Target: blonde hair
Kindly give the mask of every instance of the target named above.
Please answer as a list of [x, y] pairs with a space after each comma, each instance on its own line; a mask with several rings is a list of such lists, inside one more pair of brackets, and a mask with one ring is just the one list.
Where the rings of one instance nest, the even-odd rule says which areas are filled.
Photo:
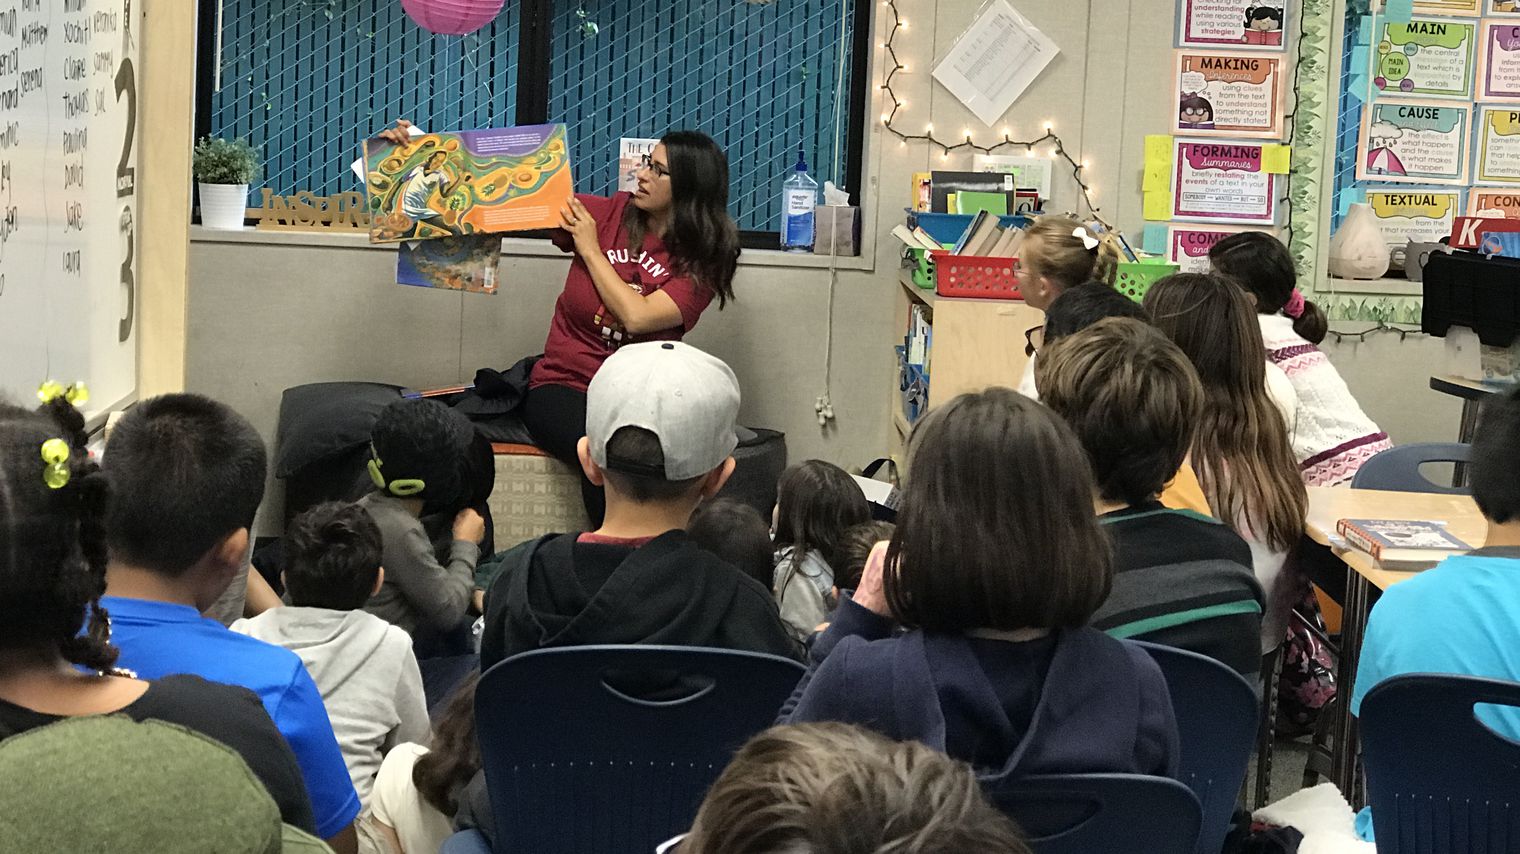
[[[1123, 256], [1115, 237], [1108, 231], [1099, 232], [1095, 226], [1068, 217], [1044, 216], [1039, 218], [1028, 228], [1020, 257], [1020, 265], [1032, 274], [1044, 276], [1061, 290], [1094, 280], [1113, 285], [1116, 277], [1117, 265]], [[1099, 242], [1090, 250], [1081, 238], [1075, 235], [1078, 229], [1084, 229]]]
[[987, 802], [970, 767], [916, 742], [892, 742], [880, 734], [838, 722], [774, 727], [752, 738], [737, 754], [708, 793], [678, 854], [955, 854], [972, 851], [1030, 854], [1014, 823]]

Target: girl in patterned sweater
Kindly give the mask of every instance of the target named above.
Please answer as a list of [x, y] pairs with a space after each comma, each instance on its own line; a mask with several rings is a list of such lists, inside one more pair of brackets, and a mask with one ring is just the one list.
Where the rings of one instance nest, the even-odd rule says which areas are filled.
[[1254, 300], [1268, 361], [1284, 370], [1297, 396], [1295, 424], [1290, 425], [1293, 450], [1306, 485], [1339, 485], [1349, 483], [1360, 466], [1374, 455], [1392, 446], [1386, 434], [1363, 412], [1340, 375], [1317, 345], [1325, 338], [1329, 327], [1324, 312], [1297, 289], [1295, 269], [1291, 256], [1281, 242], [1264, 232], [1245, 232], [1225, 238], [1214, 245], [1209, 255], [1214, 271], [1239, 283]]

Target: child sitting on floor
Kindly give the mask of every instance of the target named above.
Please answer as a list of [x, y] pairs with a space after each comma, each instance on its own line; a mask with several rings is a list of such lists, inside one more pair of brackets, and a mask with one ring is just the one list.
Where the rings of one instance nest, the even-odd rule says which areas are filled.
[[370, 473], [377, 489], [358, 501], [380, 529], [383, 544], [382, 563], [386, 570], [380, 589], [365, 603], [365, 609], [410, 633], [418, 649], [441, 653], [446, 637], [465, 621], [473, 590], [474, 572], [485, 530], [483, 517], [470, 507], [460, 511], [453, 522], [453, 540], [447, 565], [440, 564], [420, 517], [435, 508], [447, 507], [463, 492], [461, 461], [470, 446], [470, 426], [441, 403], [426, 399], [401, 399], [387, 406], [372, 430]]
[[724, 560], [768, 588], [773, 580], [774, 556], [769, 527], [761, 513], [749, 504], [731, 498], [717, 498], [700, 503], [687, 524], [687, 534], [694, 543]]
[[861, 489], [843, 469], [822, 460], [809, 460], [784, 472], [779, 482], [773, 532], [777, 549], [773, 589], [782, 617], [795, 638], [805, 641], [826, 618], [833, 605], [834, 568], [841, 564], [839, 541], [847, 527], [870, 520], [870, 507]]
[[360, 609], [380, 586], [385, 573], [380, 564], [381, 533], [367, 512], [357, 505], [332, 502], [319, 505], [298, 516], [287, 529], [282, 579], [291, 604], [233, 623], [232, 630], [296, 652], [319, 689], [360, 801], [365, 803], [383, 756], [396, 743], [427, 740], [429, 728], [421, 677], [409, 637], [403, 630]]

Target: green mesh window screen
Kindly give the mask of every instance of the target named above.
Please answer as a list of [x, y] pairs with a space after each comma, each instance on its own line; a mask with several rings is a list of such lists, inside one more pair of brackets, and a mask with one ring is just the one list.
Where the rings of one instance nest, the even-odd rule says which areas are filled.
[[399, 117], [411, 117], [430, 130], [469, 129], [513, 124], [517, 95], [519, 36], [515, 1], [488, 27], [463, 37], [436, 36], [421, 29], [405, 15], [398, 0], [225, 0], [201, 3], [201, 15], [221, 16], [211, 62], [201, 62], [202, 111], [202, 132], [217, 136], [244, 137], [262, 149], [264, 185], [283, 195], [303, 189], [322, 194], [362, 189], [347, 165], [359, 155], [361, 140]]

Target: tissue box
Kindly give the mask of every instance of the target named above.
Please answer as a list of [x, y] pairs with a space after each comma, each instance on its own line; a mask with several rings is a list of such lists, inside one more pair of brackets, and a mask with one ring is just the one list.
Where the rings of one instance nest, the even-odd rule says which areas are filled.
[[860, 255], [861, 220], [859, 207], [837, 205], [816, 206], [815, 215], [816, 231], [813, 254], [853, 256]]

